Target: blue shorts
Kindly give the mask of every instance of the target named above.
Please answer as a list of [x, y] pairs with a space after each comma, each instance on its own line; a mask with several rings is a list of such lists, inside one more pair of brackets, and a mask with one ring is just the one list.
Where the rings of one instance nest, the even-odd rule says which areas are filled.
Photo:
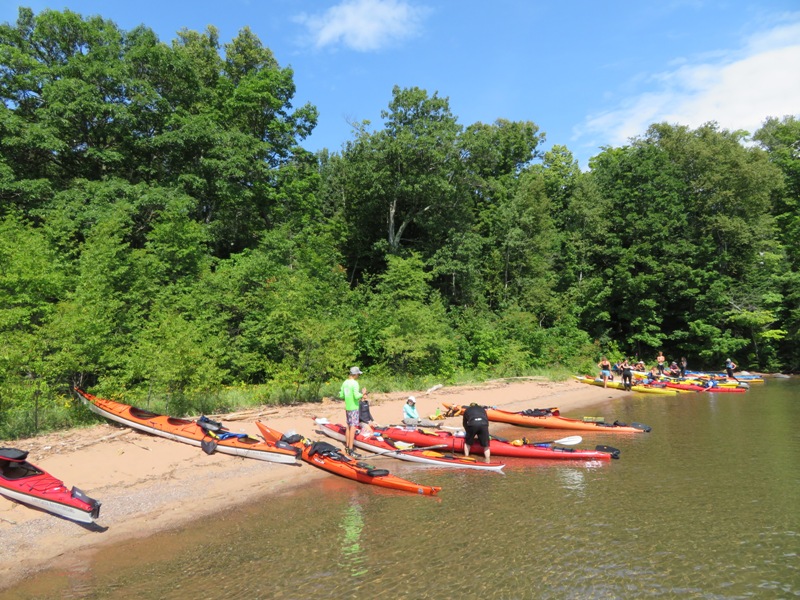
[[348, 426], [355, 427], [359, 427], [360, 417], [360, 411], [357, 409], [351, 411], [346, 409], [346, 422]]
[[610, 377], [612, 376], [611, 372], [608, 370], [602, 370], [601, 372], [601, 376]]

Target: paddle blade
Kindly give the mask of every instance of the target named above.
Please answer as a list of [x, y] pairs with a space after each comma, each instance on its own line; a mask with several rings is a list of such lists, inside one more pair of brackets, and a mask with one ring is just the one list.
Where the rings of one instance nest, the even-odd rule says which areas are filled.
[[542, 442], [534, 442], [533, 444], [534, 446], [547, 447], [555, 445], [553, 444], [570, 445], [576, 445], [582, 441], [582, 436], [571, 436], [557, 440]]
[[557, 440], [553, 442], [554, 444], [569, 445], [574, 445], [578, 444], [582, 442], [582, 437], [577, 435], [571, 436]]
[[201, 447], [204, 452], [209, 455], [213, 454], [216, 450], [217, 446], [217, 442], [210, 440], [202, 440], [201, 443]]

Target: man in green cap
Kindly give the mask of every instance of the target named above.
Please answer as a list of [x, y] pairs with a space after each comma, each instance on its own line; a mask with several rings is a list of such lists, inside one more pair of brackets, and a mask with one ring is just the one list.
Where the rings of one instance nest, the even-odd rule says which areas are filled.
[[352, 456], [358, 458], [359, 456], [354, 449], [354, 442], [356, 430], [359, 425], [359, 402], [367, 393], [366, 388], [359, 389], [358, 378], [363, 372], [356, 366], [350, 369], [349, 377], [342, 384], [339, 395], [345, 401], [346, 423], [346, 452]]

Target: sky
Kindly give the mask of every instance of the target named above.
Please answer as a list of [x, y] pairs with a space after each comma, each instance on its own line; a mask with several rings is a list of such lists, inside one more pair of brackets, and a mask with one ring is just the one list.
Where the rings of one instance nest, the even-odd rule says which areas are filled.
[[100, 15], [127, 31], [142, 24], [154, 30], [161, 40], [169, 44], [183, 28], [203, 32], [209, 24], [217, 28], [224, 44], [247, 25], [270, 50], [280, 65], [294, 69], [296, 108], [308, 102], [319, 108], [318, 126], [302, 145], [313, 152], [322, 148], [340, 152], [344, 143], [354, 138], [353, 124], [368, 120], [373, 130], [382, 129], [381, 111], [389, 107], [393, 87], [418, 87], [449, 100], [451, 110], [462, 126], [504, 120], [533, 122], [546, 137], [542, 151], [557, 145], [567, 146], [582, 167], [605, 147], [619, 147], [644, 134], [651, 123], [666, 122], [695, 128], [712, 120], [725, 129], [755, 132], [768, 117], [800, 116], [800, 3], [795, 0], [661, 0], [652, 3], [639, 0], [547, 0], [189, 0], [27, 0], [0, 0], [0, 22], [16, 22], [18, 8], [71, 10], [85, 16]]

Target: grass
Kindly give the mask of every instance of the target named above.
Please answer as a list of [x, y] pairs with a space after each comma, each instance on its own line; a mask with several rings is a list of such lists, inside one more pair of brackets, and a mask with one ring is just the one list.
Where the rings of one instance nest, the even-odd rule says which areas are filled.
[[[256, 385], [239, 384], [202, 392], [175, 394], [160, 393], [151, 389], [129, 390], [122, 396], [101, 389], [96, 391], [97, 396], [113, 399], [158, 413], [179, 417], [207, 414], [221, 414], [265, 406], [285, 406], [308, 402], [320, 402], [324, 398], [337, 398], [342, 381], [331, 381], [319, 386], [296, 384], [287, 385], [278, 382]], [[522, 373], [508, 374], [489, 371], [459, 371], [447, 377], [430, 375], [418, 377], [385, 373], [377, 369], [362, 376], [361, 381], [373, 393], [411, 392], [429, 389], [437, 385], [452, 386], [478, 385], [487, 381], [535, 379], [550, 381], [564, 381], [573, 376], [575, 372], [563, 367], [555, 367], [532, 369]], [[43, 403], [35, 416], [30, 410], [18, 409], [5, 412], [0, 420], [0, 438], [9, 440], [32, 436], [41, 433], [91, 425], [103, 420], [91, 413], [81, 402], [60, 396], [52, 398], [53, 404]]]

